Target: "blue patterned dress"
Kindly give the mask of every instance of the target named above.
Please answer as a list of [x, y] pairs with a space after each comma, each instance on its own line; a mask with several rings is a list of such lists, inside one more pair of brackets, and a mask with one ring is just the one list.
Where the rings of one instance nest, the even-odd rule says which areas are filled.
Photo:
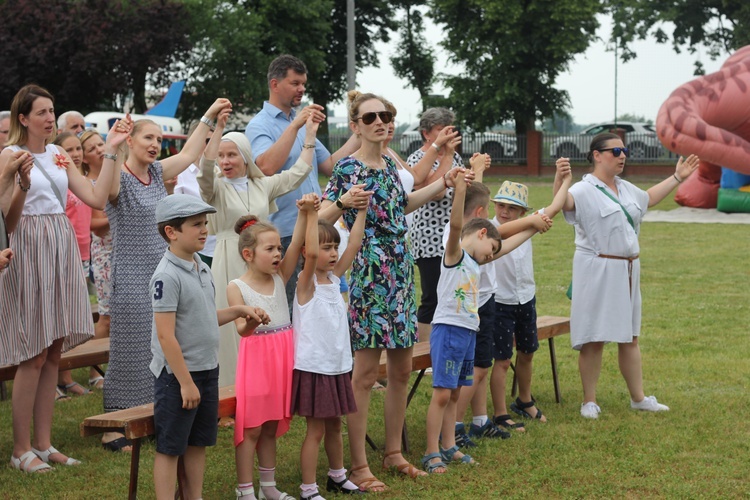
[[149, 287], [150, 280], [167, 247], [165, 240], [159, 235], [155, 218], [155, 211], [158, 201], [167, 196], [162, 177], [162, 165], [157, 161], [148, 167], [151, 182], [145, 186], [133, 175], [125, 171], [121, 172], [121, 184], [116, 206], [107, 202], [106, 211], [110, 224], [113, 243], [112, 266], [112, 292], [110, 306], [111, 323], [110, 332], [110, 358], [104, 386], [104, 411], [124, 409], [153, 402], [154, 392], [154, 377], [149, 368], [152, 357], [151, 348], [151, 334], [153, 317]]
[[[355, 184], [365, 184], [364, 190], [374, 191], [367, 213], [363, 243], [354, 261], [351, 276], [349, 313], [353, 350], [369, 348], [409, 348], [417, 341], [414, 278], [414, 261], [406, 243], [406, 227], [404, 211], [407, 204], [407, 196], [401, 184], [396, 165], [389, 157], [383, 156], [387, 166], [383, 169], [371, 169], [352, 157], [345, 157], [337, 163], [324, 194], [324, 199], [335, 201]], [[356, 210], [345, 210], [344, 221], [350, 231], [356, 216]]]

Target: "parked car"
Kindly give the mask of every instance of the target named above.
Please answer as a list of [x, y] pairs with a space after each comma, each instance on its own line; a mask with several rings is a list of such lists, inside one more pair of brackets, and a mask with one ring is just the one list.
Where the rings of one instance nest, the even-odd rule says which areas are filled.
[[[516, 136], [493, 132], [475, 132], [462, 130], [462, 150], [463, 156], [471, 156], [474, 152], [487, 153], [493, 158], [498, 160], [503, 158], [514, 157], [517, 151], [517, 147]], [[396, 138], [402, 156], [406, 157], [423, 146], [423, 142], [418, 124], [413, 124]]]
[[584, 159], [589, 149], [592, 137], [597, 134], [619, 128], [625, 130], [625, 145], [630, 151], [630, 159], [656, 159], [661, 155], [662, 146], [652, 125], [646, 123], [624, 122], [609, 122], [590, 126], [577, 135], [568, 135], [558, 137], [551, 142], [549, 155], [554, 158], [565, 157], [573, 159]]

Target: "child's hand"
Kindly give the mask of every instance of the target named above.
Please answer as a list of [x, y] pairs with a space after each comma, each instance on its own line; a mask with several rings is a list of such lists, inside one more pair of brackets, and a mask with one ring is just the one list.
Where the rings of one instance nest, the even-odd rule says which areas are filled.
[[572, 176], [572, 169], [569, 158], [561, 157], [556, 160], [556, 176], [559, 176], [560, 179], [564, 179], [568, 176]]
[[13, 253], [11, 249], [7, 249], [0, 251], [0, 271], [2, 271], [8, 267], [13, 256]]
[[242, 313], [246, 322], [247, 322], [249, 329], [255, 329], [257, 326], [269, 324], [270, 322], [270, 317], [262, 308], [249, 306], [242, 306]]
[[464, 167], [455, 167], [448, 171], [443, 177], [445, 186], [450, 187], [454, 187], [462, 186], [466, 184], [466, 180], [465, 175], [467, 171]]
[[316, 205], [319, 207], [320, 201], [316, 193], [309, 193], [304, 195], [300, 200], [297, 200], [296, 204], [299, 211], [304, 212], [314, 212], [317, 210]]
[[212, 120], [217, 120], [221, 112], [227, 110], [231, 111], [232, 107], [231, 103], [228, 99], [224, 98], [217, 98], [216, 100], [205, 113], [206, 117]]
[[491, 164], [491, 158], [489, 154], [474, 153], [471, 158], [470, 161], [471, 168], [473, 172], [478, 173], [483, 172], [489, 168]]
[[185, 385], [181, 385], [181, 390], [180, 388], [183, 403], [181, 408], [189, 410], [196, 408], [200, 402], [201, 398], [200, 393], [196, 385], [191, 380], [189, 384]]
[[544, 214], [536, 213], [530, 216], [533, 227], [540, 233], [544, 233], [551, 228], [553, 221], [547, 216]]
[[321, 122], [318, 118], [317, 114], [311, 112], [308, 116], [305, 125], [306, 129], [305, 130], [305, 143], [310, 144], [314, 144], [316, 136], [319, 126]]
[[24, 150], [20, 150], [12, 153], [11, 157], [7, 159], [5, 166], [0, 167], [0, 172], [8, 178], [12, 179], [16, 173], [29, 172], [33, 166], [34, 162], [34, 158], [32, 154]]
[[223, 129], [225, 128], [232, 111], [231, 105], [221, 110], [218, 115], [216, 120], [217, 124], [216, 128]]

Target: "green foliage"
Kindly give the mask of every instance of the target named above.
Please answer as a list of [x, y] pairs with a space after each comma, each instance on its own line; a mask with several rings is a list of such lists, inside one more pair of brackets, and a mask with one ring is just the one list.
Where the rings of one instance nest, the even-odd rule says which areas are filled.
[[595, 16], [601, 11], [601, 3], [595, 0], [569, 0], [564, 2], [553, 0], [522, 1], [510, 0], [434, 0], [429, 15], [444, 27], [444, 38], [440, 43], [449, 51], [451, 61], [465, 66], [464, 74], [445, 78], [447, 84], [452, 90], [450, 100], [461, 121], [478, 130], [489, 127], [506, 120], [514, 120], [518, 134], [534, 129], [535, 122], [566, 108], [570, 104], [567, 92], [553, 88], [558, 75], [566, 69], [577, 53], [583, 52], [594, 39], [598, 23]]
[[[638, 56], [629, 46], [634, 40], [652, 37], [659, 43], [665, 43], [671, 40], [674, 50], [679, 53], [686, 48], [690, 53], [694, 53], [699, 45], [706, 48], [710, 57], [715, 59], [750, 43], [750, 4], [745, 0], [609, 0], [607, 4], [613, 15], [614, 23], [612, 38], [622, 50], [621, 55], [623, 61], [627, 61]], [[699, 60], [695, 62], [696, 74], [703, 74], [703, 67]], [[671, 28], [672, 34], [666, 33]]]
[[399, 23], [399, 35], [400, 41], [397, 53], [391, 57], [390, 61], [396, 75], [400, 78], [405, 79], [419, 92], [422, 103], [422, 110], [426, 110], [430, 102], [429, 95], [435, 80], [435, 70], [434, 66], [436, 59], [433, 48], [424, 36], [423, 13], [417, 8], [424, 3], [420, 0], [404, 0], [399, 2], [404, 12], [404, 17]]

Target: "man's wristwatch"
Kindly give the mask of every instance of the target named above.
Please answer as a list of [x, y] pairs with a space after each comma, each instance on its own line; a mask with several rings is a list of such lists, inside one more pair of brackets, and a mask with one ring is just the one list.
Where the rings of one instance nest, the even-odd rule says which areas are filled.
[[341, 198], [338, 198], [335, 203], [338, 208], [342, 210], [345, 208], [342, 201], [341, 202]]

